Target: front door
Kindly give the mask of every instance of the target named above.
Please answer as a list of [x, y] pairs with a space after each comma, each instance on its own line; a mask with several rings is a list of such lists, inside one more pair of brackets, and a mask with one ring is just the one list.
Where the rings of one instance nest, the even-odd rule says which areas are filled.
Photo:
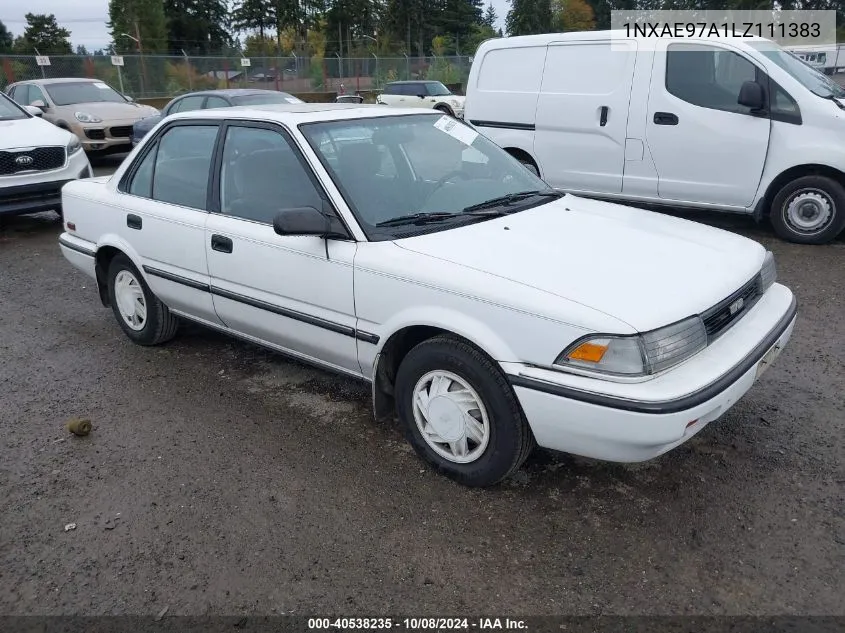
[[602, 193], [617, 193], [622, 191], [628, 109], [636, 57], [635, 43], [613, 43], [606, 41], [552, 44], [548, 46], [540, 96], [537, 103], [534, 148], [544, 179], [555, 187], [568, 190]]
[[741, 86], [746, 81], [758, 81], [767, 86], [766, 74], [748, 58], [724, 44], [695, 44], [662, 42], [655, 56], [647, 111], [646, 134], [648, 148], [658, 174], [658, 195], [662, 199], [746, 207], [753, 203], [766, 159], [771, 123], [767, 116], [758, 116], [737, 103]]
[[229, 327], [239, 332], [274, 344], [294, 354], [317, 360], [343, 370], [360, 374], [355, 335], [355, 316], [353, 292], [353, 263], [356, 247], [355, 241], [326, 240], [313, 236], [279, 236], [273, 229], [273, 219], [281, 209], [307, 207], [322, 208], [324, 197], [314, 175], [287, 132], [272, 124], [232, 122], [226, 126], [219, 170], [218, 198], [206, 226], [206, 248], [214, 305], [219, 318]]

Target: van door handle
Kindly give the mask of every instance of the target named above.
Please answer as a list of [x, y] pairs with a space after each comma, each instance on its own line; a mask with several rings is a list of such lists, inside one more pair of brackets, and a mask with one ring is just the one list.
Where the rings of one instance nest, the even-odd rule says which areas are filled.
[[142, 220], [140, 216], [133, 214], [128, 214], [127, 216], [126, 223], [129, 228], [137, 230], [142, 230]]
[[233, 243], [231, 239], [221, 235], [213, 234], [211, 237], [211, 249], [223, 253], [233, 253]]
[[601, 106], [600, 113], [600, 126], [603, 127], [607, 124], [608, 114], [609, 109], [608, 106]]
[[654, 123], [658, 125], [678, 125], [679, 121], [678, 116], [672, 113], [662, 112], [655, 112], [653, 119]]

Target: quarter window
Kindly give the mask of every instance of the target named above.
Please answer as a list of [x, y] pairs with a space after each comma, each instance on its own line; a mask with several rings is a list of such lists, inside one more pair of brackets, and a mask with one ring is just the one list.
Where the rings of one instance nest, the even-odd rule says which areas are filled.
[[666, 87], [668, 92], [689, 103], [710, 109], [747, 114], [749, 109], [737, 103], [742, 83], [757, 80], [757, 67], [740, 55], [731, 51], [706, 45], [686, 44], [674, 44], [668, 47], [666, 65]]
[[190, 111], [201, 109], [204, 96], [188, 96], [175, 103], [171, 109], [171, 113]]
[[208, 109], [213, 108], [228, 107], [229, 103], [221, 97], [213, 96], [208, 96], [206, 101], [205, 108]]
[[271, 129], [234, 126], [228, 129], [224, 143], [220, 183], [221, 213], [253, 221], [271, 224], [280, 210], [302, 207], [322, 208], [322, 199], [306, 168], [299, 159], [297, 153], [286, 138], [280, 133]]

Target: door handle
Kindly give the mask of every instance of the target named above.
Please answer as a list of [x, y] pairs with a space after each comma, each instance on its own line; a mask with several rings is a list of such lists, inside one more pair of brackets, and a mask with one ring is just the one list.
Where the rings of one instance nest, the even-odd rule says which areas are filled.
[[601, 106], [600, 111], [600, 126], [602, 127], [606, 126], [607, 123], [609, 107], [607, 106]]
[[678, 125], [679, 120], [676, 114], [665, 112], [655, 112], [653, 119], [654, 123], [658, 125]]
[[211, 237], [211, 249], [223, 253], [232, 253], [233, 249], [233, 243], [231, 239], [221, 235], [213, 234]]
[[127, 216], [126, 223], [129, 228], [137, 230], [142, 230], [142, 220], [140, 216], [133, 214], [128, 214]]

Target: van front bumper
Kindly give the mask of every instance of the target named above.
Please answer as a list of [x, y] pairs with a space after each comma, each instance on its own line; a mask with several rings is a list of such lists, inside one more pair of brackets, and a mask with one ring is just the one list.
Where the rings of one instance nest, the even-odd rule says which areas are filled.
[[681, 365], [650, 380], [638, 383], [615, 383], [512, 363], [502, 363], [537, 442], [542, 447], [598, 459], [617, 462], [641, 462], [657, 457], [688, 440], [708, 424], [722, 416], [747, 392], [789, 341], [795, 324], [797, 311], [795, 298], [787, 288], [776, 283], [744, 318], [707, 348]]

